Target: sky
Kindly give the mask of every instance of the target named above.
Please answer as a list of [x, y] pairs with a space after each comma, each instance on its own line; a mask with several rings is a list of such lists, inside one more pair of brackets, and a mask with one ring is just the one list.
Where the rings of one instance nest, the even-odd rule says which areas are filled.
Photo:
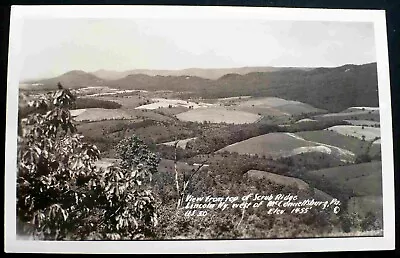
[[63, 18], [65, 19], [25, 19], [22, 31], [22, 45], [20, 56], [23, 61], [20, 77], [24, 79], [46, 78], [60, 75], [71, 70], [80, 70], [91, 72], [101, 69], [120, 71], [135, 69], [172, 69], [199, 68], [224, 68], [252, 66], [301, 67], [332, 67], [347, 64], [362, 64], [376, 62], [373, 23], [345, 22], [283, 21], [248, 20], [172, 20], [150, 19], [144, 20]]

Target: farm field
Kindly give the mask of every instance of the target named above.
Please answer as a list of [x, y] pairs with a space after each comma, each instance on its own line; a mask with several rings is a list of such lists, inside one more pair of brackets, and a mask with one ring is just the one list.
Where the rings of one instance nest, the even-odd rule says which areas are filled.
[[244, 177], [247, 177], [252, 179], [269, 181], [275, 184], [287, 186], [293, 186], [298, 189], [301, 190], [307, 190], [311, 188], [313, 188], [314, 192], [314, 197], [319, 201], [331, 200], [334, 198], [333, 197], [326, 193], [316, 188], [314, 188], [304, 181], [298, 178], [280, 175], [264, 171], [256, 170], [250, 170], [244, 174]]
[[236, 100], [240, 101], [240, 100], [252, 98], [253, 97], [248, 95], [246, 96], [241, 96], [231, 97], [219, 98], [216, 100], [221, 101], [236, 101]]
[[254, 179], [260, 179], [269, 181], [282, 185], [290, 186], [294, 186], [300, 190], [305, 190], [309, 188], [309, 186], [307, 183], [300, 179], [292, 177], [284, 176], [264, 171], [254, 170], [250, 170], [243, 175]]
[[331, 113], [320, 115], [314, 116], [314, 119], [319, 120], [327, 121], [338, 120], [366, 120], [370, 121], [379, 122], [380, 121], [379, 110], [377, 111], [370, 111], [364, 110], [366, 111], [359, 110], [355, 110], [351, 111], [347, 110], [342, 112], [336, 113]]
[[370, 195], [377, 196], [382, 196], [382, 182], [381, 180], [382, 176], [381, 161], [373, 161], [373, 162], [344, 166], [324, 169], [312, 171], [307, 172], [307, 174], [319, 177], [328, 180], [338, 186], [352, 191], [354, 196], [366, 196]]
[[271, 107], [267, 107], [253, 106], [255, 107], [249, 106], [248, 106], [233, 105], [225, 107], [229, 110], [234, 110], [246, 112], [263, 116], [272, 117], [287, 117], [290, 115], [275, 108]]
[[76, 118], [74, 119], [77, 121], [91, 121], [112, 120], [128, 119], [132, 119], [136, 118], [133, 114], [129, 114], [129, 113], [121, 109], [113, 109], [93, 108], [89, 108], [87, 109], [83, 109], [71, 110], [71, 115]]
[[274, 97], [267, 97], [263, 98], [255, 98], [247, 100], [244, 101], [239, 104], [242, 106], [260, 106], [277, 107], [291, 104], [294, 105], [302, 104], [301, 102], [297, 101], [288, 100], [280, 98]]
[[306, 123], [313, 122], [317, 122], [317, 120], [308, 118], [303, 118], [305, 119], [301, 119], [297, 121], [295, 122], [297, 123]]
[[115, 88], [114, 88], [107, 86], [89, 86], [87, 87], [83, 87], [76, 89], [74, 89], [75, 94], [80, 95], [78, 96], [93, 97], [116, 96], [120, 96], [126, 94], [138, 93], [142, 92], [146, 92], [148, 91], [138, 90], [132, 90], [126, 89], [128, 90], [122, 90]]
[[[325, 130], [331, 130], [343, 135], [355, 137], [359, 139], [363, 139], [363, 137], [366, 141], [370, 141], [373, 140], [377, 137], [381, 136], [380, 132], [380, 128], [369, 127], [357, 126], [341, 125], [337, 125], [339, 126], [334, 126], [327, 129]], [[380, 144], [380, 140], [376, 140], [378, 141], [374, 141], [374, 144]]]
[[111, 101], [117, 102], [123, 106], [123, 108], [128, 109], [136, 108], [136, 107], [150, 103], [150, 99], [145, 97], [141, 95], [132, 95], [128, 96], [122, 96], [118, 97], [114, 96], [98, 97], [98, 99], [106, 100]]
[[219, 152], [227, 151], [230, 152], [236, 152], [240, 154], [266, 155], [274, 157], [278, 157], [282, 156], [289, 155], [293, 149], [309, 146], [317, 146], [314, 144], [305, 142], [301, 140], [291, 137], [284, 133], [271, 133], [269, 134], [263, 135], [251, 138], [241, 142], [235, 143], [224, 148], [218, 151]]
[[355, 154], [348, 150], [340, 148], [335, 146], [317, 142], [306, 140], [295, 134], [289, 133], [272, 133], [255, 137], [228, 146], [218, 151], [221, 152], [225, 151], [232, 152], [236, 152], [240, 154], [250, 154], [262, 156], [262, 155], [269, 156], [273, 158], [294, 156], [299, 154], [313, 152], [331, 154], [341, 159], [342, 160], [351, 162], [355, 159]]
[[373, 111], [375, 112], [379, 111], [379, 107], [368, 107], [364, 106], [366, 107], [351, 107], [345, 110], [352, 111], [358, 111], [360, 110], [365, 111], [363, 110], [369, 111]]
[[190, 107], [194, 109], [207, 107], [212, 106], [212, 104], [200, 102], [196, 102], [198, 103], [183, 100], [175, 99], [158, 98], [154, 98], [150, 100], [155, 103], [143, 105], [135, 108], [137, 109], [141, 109], [154, 110], [160, 108], [177, 107], [184, 107], [188, 108]]
[[194, 140], [198, 138], [196, 137], [192, 137], [194, 138], [189, 138], [180, 140], [167, 142], [161, 143], [161, 144], [169, 146], [174, 146], [178, 141], [177, 147], [179, 147], [183, 149], [186, 149], [186, 147], [189, 142]]
[[354, 213], [358, 214], [362, 216], [366, 216], [369, 212], [373, 214], [378, 218], [382, 218], [383, 214], [382, 210], [383, 204], [383, 200], [382, 196], [363, 196], [361, 197], [352, 197], [347, 204], [349, 213]]
[[365, 126], [376, 127], [380, 127], [380, 123], [377, 121], [361, 120], [343, 120], [353, 125], [358, 126]]
[[202, 122], [206, 121], [212, 123], [219, 123], [238, 124], [253, 123], [260, 119], [261, 116], [247, 112], [230, 110], [224, 108], [218, 107], [211, 107], [207, 108], [200, 108], [182, 113], [176, 115], [177, 118], [183, 121]]
[[366, 150], [368, 143], [364, 142], [357, 138], [347, 136], [338, 133], [334, 131], [326, 130], [320, 130], [316, 131], [306, 131], [294, 133], [297, 135], [307, 140], [326, 144], [335, 146], [344, 149], [348, 150], [358, 155], [364, 153]]
[[[268, 97], [266, 98], [257, 98], [246, 100], [241, 102], [236, 106], [239, 108], [254, 108], [270, 110], [273, 112], [280, 112], [279, 115], [294, 115], [304, 113], [322, 113], [327, 111], [315, 108], [308, 104], [303, 103], [298, 101], [288, 100], [283, 99], [274, 97]], [[273, 113], [269, 115], [275, 115]]]
[[177, 125], [172, 124], [170, 125], [159, 124], [155, 123], [157, 124], [152, 124], [137, 128], [136, 128], [129, 133], [134, 133], [138, 135], [142, 138], [147, 141], [148, 140], [153, 143], [160, 144], [165, 142], [169, 142], [177, 138], [188, 138], [193, 136], [194, 132], [189, 128], [184, 127]]
[[189, 109], [185, 107], [179, 106], [174, 107], [160, 108], [159, 108], [156, 110], [154, 112], [165, 115], [171, 117], [176, 117], [174, 116], [180, 113], [183, 113], [187, 111], [189, 111]]

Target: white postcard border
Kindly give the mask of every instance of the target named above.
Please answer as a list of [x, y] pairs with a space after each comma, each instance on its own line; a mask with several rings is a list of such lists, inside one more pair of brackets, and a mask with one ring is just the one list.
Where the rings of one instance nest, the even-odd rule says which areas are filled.
[[[11, 11], [7, 90], [5, 172], [5, 252], [78, 253], [260, 253], [301, 252], [371, 250], [391, 250], [395, 247], [394, 177], [392, 127], [389, 67], [386, 29], [385, 10], [348, 10], [293, 8], [230, 7], [133, 6], [13, 6]], [[15, 185], [16, 179], [17, 128], [19, 75], [21, 67], [21, 62], [18, 56], [20, 52], [22, 26], [24, 18], [117, 18], [138, 19], [142, 18], [173, 19], [251, 19], [278, 20], [365, 22], [370, 22], [374, 23], [375, 32], [381, 128], [383, 199], [384, 237], [319, 238], [311, 239], [234, 240], [214, 240], [134, 241], [33, 241], [16, 239], [16, 189]]]

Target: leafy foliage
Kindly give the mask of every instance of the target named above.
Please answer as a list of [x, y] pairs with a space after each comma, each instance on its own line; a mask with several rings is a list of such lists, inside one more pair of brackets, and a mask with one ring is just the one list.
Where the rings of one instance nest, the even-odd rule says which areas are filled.
[[154, 198], [146, 183], [151, 180], [151, 174], [156, 172], [158, 160], [137, 137], [123, 141], [119, 144], [120, 149], [121, 163], [104, 169], [98, 169], [93, 163], [100, 158], [100, 152], [96, 146], [83, 142], [83, 136], [76, 133], [76, 129], [69, 111], [74, 104], [76, 97], [60, 85], [55, 93], [48, 93], [28, 103], [32, 107], [38, 111], [21, 120], [18, 150], [17, 203], [17, 218], [26, 225], [25, 230], [36, 238], [48, 240], [87, 239], [106, 239], [111, 240], [143, 238], [152, 234], [153, 227], [157, 225], [157, 216], [154, 204]]

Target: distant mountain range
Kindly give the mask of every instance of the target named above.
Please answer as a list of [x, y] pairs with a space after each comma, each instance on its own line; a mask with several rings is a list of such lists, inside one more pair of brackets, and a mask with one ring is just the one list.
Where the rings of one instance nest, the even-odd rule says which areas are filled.
[[66, 73], [56, 77], [52, 78], [37, 80], [32, 80], [24, 81], [23, 84], [34, 84], [43, 85], [40, 87], [48, 89], [56, 88], [58, 82], [68, 87], [72, 88], [76, 88], [85, 87], [89, 85], [105, 85], [106, 81], [101, 79], [94, 75], [80, 70], [73, 70]]
[[227, 74], [233, 73], [242, 75], [254, 72], [272, 72], [286, 70], [310, 70], [314, 68], [312, 68], [282, 67], [243, 67], [239, 68], [219, 68], [215, 69], [211, 68], [207, 69], [197, 68], [193, 68], [178, 70], [161, 70], [139, 69], [130, 70], [121, 72], [102, 69], [91, 73], [99, 78], [106, 80], [114, 80], [121, 79], [129, 75], [142, 74], [152, 76], [194, 76], [214, 80], [219, 78]]
[[[156, 75], [140, 74], [131, 74], [118, 79], [103, 79], [93, 74], [75, 70], [54, 78], [29, 82], [40, 84], [36, 89], [55, 89], [58, 81], [70, 88], [77, 88], [91, 86], [106, 86], [123, 89], [159, 90], [186, 91], [190, 92], [191, 96], [200, 96], [206, 98], [228, 97], [244, 95], [261, 96], [273, 96], [305, 102], [319, 108], [326, 109], [334, 112], [343, 110], [352, 106], [378, 106], [377, 68], [375, 63], [360, 65], [346, 65], [334, 68], [299, 69], [295, 68], [273, 68], [269, 67], [259, 68], [252, 67], [246, 68], [220, 69], [191, 69], [174, 71], [186, 75], [175, 75], [167, 74], [172, 71], [165, 71], [166, 75], [160, 75], [161, 71], [152, 71]], [[104, 77], [117, 76], [112, 71], [96, 71]], [[217, 80], [194, 75], [203, 73], [210, 77], [219, 76]], [[252, 72], [252, 69], [264, 70]], [[235, 70], [239, 73], [231, 73]], [[149, 74], [151, 70], [146, 70]]]

